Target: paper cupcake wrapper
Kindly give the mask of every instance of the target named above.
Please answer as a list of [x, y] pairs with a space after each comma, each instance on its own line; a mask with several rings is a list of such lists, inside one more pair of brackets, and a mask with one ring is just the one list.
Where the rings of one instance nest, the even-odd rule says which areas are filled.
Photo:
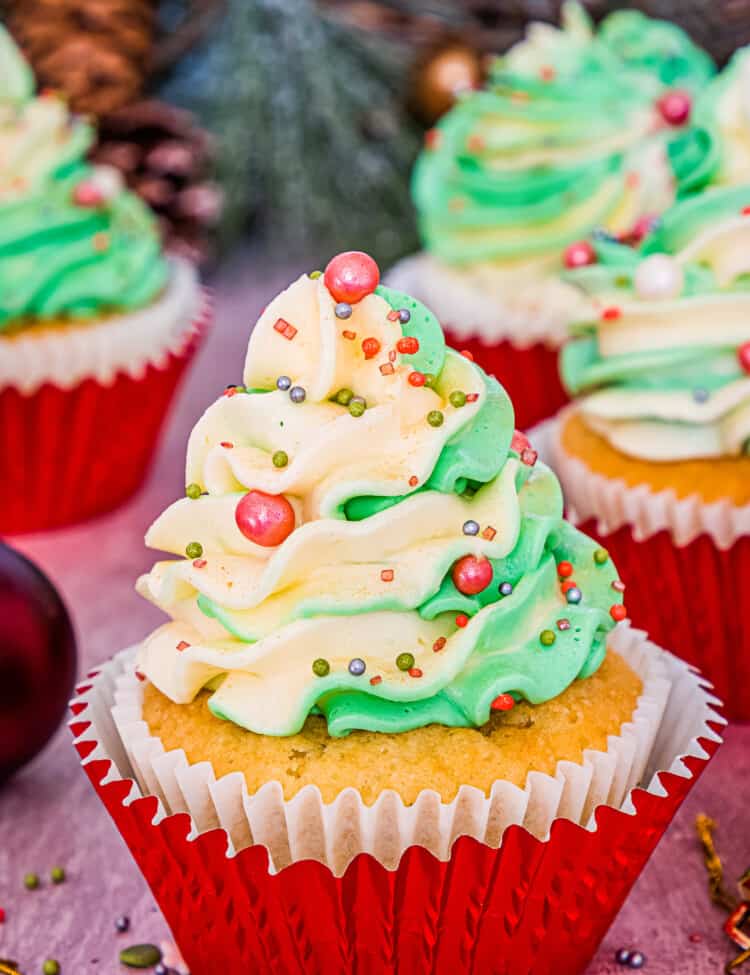
[[687, 661], [700, 668], [713, 683], [730, 719], [750, 721], [750, 629], [744, 612], [750, 587], [750, 506], [736, 507], [727, 502], [703, 503], [696, 497], [679, 500], [672, 491], [652, 492], [645, 484], [634, 488], [590, 471], [583, 462], [566, 454], [560, 443], [559, 428], [565, 421], [565, 416], [531, 432], [531, 439], [537, 450], [550, 461], [562, 482], [570, 517], [588, 534], [596, 537], [609, 552], [627, 586], [625, 597], [630, 618], [659, 643], [675, 646]]
[[168, 345], [161, 348], [150, 361], [140, 362], [134, 371], [119, 371], [104, 381], [90, 376], [65, 389], [49, 381], [26, 393], [11, 385], [0, 389], [0, 454], [14, 459], [5, 471], [3, 503], [0, 509], [0, 535], [54, 529], [109, 511], [130, 497], [142, 484], [173, 396], [212, 319], [211, 297], [203, 291], [190, 317], [179, 322], [179, 337], [172, 334]]
[[614, 646], [644, 677], [645, 690], [634, 718], [602, 753], [589, 752], [581, 764], [561, 763], [555, 777], [531, 774], [525, 790], [498, 784], [489, 797], [465, 787], [451, 804], [425, 791], [411, 808], [387, 792], [370, 808], [350, 789], [326, 806], [313, 787], [284, 803], [279, 785], [271, 783], [249, 798], [237, 774], [215, 781], [208, 765], [193, 766], [161, 751], [142, 724], [130, 687], [133, 650], [117, 656], [77, 690], [71, 727], [84, 768], [147, 879], [191, 970], [329, 973], [486, 973], [572, 975], [583, 970], [670, 820], [720, 742], [721, 719], [699, 677], [677, 659], [648, 643], [643, 634], [622, 626], [613, 639]]

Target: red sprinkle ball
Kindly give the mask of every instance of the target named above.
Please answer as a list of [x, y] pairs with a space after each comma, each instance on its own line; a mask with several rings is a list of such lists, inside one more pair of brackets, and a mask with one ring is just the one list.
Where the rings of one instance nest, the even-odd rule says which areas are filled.
[[619, 319], [622, 314], [620, 307], [611, 306], [604, 309], [601, 314], [601, 319], [605, 321], [613, 321]]
[[235, 520], [238, 528], [245, 537], [256, 544], [266, 547], [274, 547], [281, 544], [293, 531], [295, 523], [294, 509], [284, 495], [272, 495], [256, 490], [247, 493], [238, 503], [235, 510]]
[[419, 668], [413, 667], [408, 670], [409, 675], [413, 678], [421, 678], [423, 675], [423, 671]]
[[419, 481], [418, 482], [418, 478], [416, 475], [412, 475], [409, 479], [408, 484], [409, 482], [409, 486], [414, 487], [418, 485]]
[[558, 575], [562, 580], [572, 576], [574, 570], [571, 562], [567, 561], [560, 561], [557, 566], [557, 571]]
[[594, 264], [596, 263], [597, 259], [596, 253], [592, 245], [587, 241], [583, 240], [574, 243], [568, 246], [564, 253], [564, 263], [567, 269], [574, 269]]
[[392, 582], [395, 574], [393, 569], [382, 569], [381, 572], [381, 580], [384, 582]]
[[567, 579], [562, 582], [560, 588], [562, 593], [565, 594], [572, 589], [577, 588], [576, 582], [572, 579]]
[[461, 613], [456, 615], [455, 622], [458, 628], [463, 628], [468, 625], [469, 619], [466, 614]]
[[738, 357], [740, 365], [744, 371], [750, 374], [750, 341], [741, 344], [738, 350]]
[[420, 387], [424, 386], [426, 381], [425, 377], [423, 373], [416, 371], [414, 371], [409, 374], [408, 379], [409, 384], [415, 387]]
[[692, 109], [692, 103], [691, 96], [685, 91], [676, 90], [668, 92], [657, 101], [657, 107], [663, 119], [669, 126], [682, 126], [689, 120]]
[[447, 642], [446, 637], [439, 637], [434, 643], [432, 648], [434, 652], [438, 652], [442, 650], [445, 646]]
[[362, 340], [362, 349], [366, 360], [368, 360], [373, 358], [380, 352], [381, 344], [377, 338], [372, 337], [368, 337]]
[[454, 563], [452, 570], [452, 579], [458, 591], [466, 595], [475, 595], [483, 591], [491, 584], [494, 572], [491, 562], [486, 558], [467, 555]]
[[514, 698], [509, 694], [500, 694], [492, 701], [491, 708], [494, 711], [508, 711], [512, 710], [516, 703]]
[[336, 303], [345, 302], [353, 305], [375, 291], [380, 281], [379, 267], [372, 257], [360, 251], [348, 251], [335, 256], [326, 267], [324, 274], [324, 283]]
[[398, 352], [405, 355], [413, 355], [417, 353], [420, 347], [418, 339], [416, 337], [406, 336], [398, 340], [396, 347]]
[[610, 609], [610, 615], [615, 622], [619, 622], [623, 620], [627, 617], [627, 611], [625, 606], [620, 604], [615, 604]]

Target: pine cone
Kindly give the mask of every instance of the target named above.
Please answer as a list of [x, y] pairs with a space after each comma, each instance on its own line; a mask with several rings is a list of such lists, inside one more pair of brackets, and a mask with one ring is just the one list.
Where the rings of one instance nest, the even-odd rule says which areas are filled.
[[213, 231], [222, 210], [222, 191], [210, 180], [213, 158], [213, 146], [210, 136], [199, 127], [191, 114], [156, 100], [136, 102], [99, 119], [99, 140], [92, 152], [92, 161], [113, 165], [122, 171], [129, 186], [147, 202], [159, 217], [167, 248], [201, 264], [212, 257]]
[[156, 0], [11, 0], [8, 4], [8, 25], [34, 68], [40, 86], [59, 89], [65, 92], [74, 111], [98, 115], [113, 111], [138, 97], [141, 93], [150, 62], [156, 24]]

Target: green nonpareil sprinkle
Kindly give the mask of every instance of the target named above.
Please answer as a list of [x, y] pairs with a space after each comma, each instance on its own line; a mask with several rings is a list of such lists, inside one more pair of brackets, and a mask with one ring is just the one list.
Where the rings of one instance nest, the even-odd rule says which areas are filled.
[[609, 559], [609, 553], [604, 548], [599, 548], [595, 550], [593, 556], [594, 562], [598, 565], [603, 565], [607, 563]]
[[43, 962], [42, 969], [43, 975], [59, 975], [61, 970], [59, 962], [53, 959], [48, 959]]
[[201, 487], [196, 483], [191, 483], [186, 486], [186, 493], [185, 491], [187, 497], [194, 500], [200, 497], [202, 493]]
[[326, 659], [318, 658], [313, 662], [312, 667], [313, 672], [316, 676], [321, 677], [327, 676], [330, 671], [330, 665]]
[[365, 401], [360, 397], [354, 397], [349, 404], [349, 411], [352, 416], [359, 417], [365, 413], [366, 407]]
[[51, 869], [50, 876], [51, 880], [53, 884], [62, 884], [66, 879], [66, 874], [64, 868], [60, 866], [56, 866]]
[[272, 459], [273, 465], [278, 468], [283, 468], [287, 466], [289, 460], [288, 455], [284, 450], [278, 450], [273, 454]]
[[186, 556], [191, 559], [196, 559], [201, 557], [203, 553], [203, 547], [201, 543], [196, 541], [191, 541], [186, 547]]
[[540, 641], [542, 645], [547, 647], [551, 646], [555, 643], [556, 639], [556, 635], [552, 630], [546, 629], [541, 632], [540, 637]]
[[429, 412], [427, 416], [427, 420], [430, 425], [434, 427], [439, 427], [443, 424], [444, 420], [444, 416], [442, 412], [438, 410], [434, 410]]
[[424, 386], [428, 388], [434, 388], [436, 381], [436, 376], [430, 373], [426, 373], [424, 376]]
[[404, 671], [408, 671], [414, 666], [415, 660], [413, 654], [406, 652], [398, 655], [396, 659], [396, 664], [399, 670]]
[[466, 395], [463, 391], [457, 390], [450, 393], [449, 398], [450, 403], [456, 408], [462, 408], [466, 403]]
[[335, 394], [334, 399], [337, 404], [344, 406], [348, 406], [354, 396], [353, 390], [346, 388], [342, 388]]
[[40, 879], [37, 873], [28, 873], [24, 876], [23, 883], [27, 890], [33, 890], [37, 889], [40, 885]]

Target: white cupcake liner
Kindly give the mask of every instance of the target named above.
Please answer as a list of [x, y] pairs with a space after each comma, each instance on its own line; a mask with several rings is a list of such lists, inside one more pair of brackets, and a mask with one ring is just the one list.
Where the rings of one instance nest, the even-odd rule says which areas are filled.
[[111, 384], [119, 372], [139, 379], [149, 365], [161, 367], [173, 353], [179, 355], [191, 337], [204, 299], [194, 266], [181, 259], [170, 257], [170, 276], [165, 291], [158, 299], [146, 307], [130, 313], [111, 316], [99, 322], [85, 322], [49, 328], [40, 325], [9, 336], [0, 336], [0, 390], [11, 386], [28, 396], [47, 382], [68, 390], [90, 377], [105, 385]]
[[308, 786], [286, 802], [279, 782], [270, 782], [250, 796], [241, 773], [231, 773], [217, 780], [208, 761], [191, 766], [182, 750], [167, 752], [142, 719], [143, 686], [134, 676], [135, 648], [123, 652], [106, 665], [79, 701], [88, 704], [86, 718], [92, 722], [75, 742], [80, 751], [92, 743], [86, 763], [107, 757], [114, 763], [107, 778], [135, 778], [127, 803], [147, 794], [158, 797], [156, 822], [173, 813], [188, 812], [195, 835], [221, 826], [229, 836], [230, 856], [255, 843], [267, 847], [273, 871], [305, 858], [320, 861], [339, 876], [360, 852], [370, 853], [388, 869], [393, 869], [409, 846], [420, 845], [444, 861], [449, 858], [454, 839], [467, 835], [497, 849], [508, 826], [519, 824], [539, 839], [547, 839], [553, 821], [562, 817], [596, 830], [595, 810], [601, 803], [632, 813], [631, 789], [647, 784], [649, 792], [664, 794], [656, 771], [669, 770], [689, 778], [691, 774], [681, 760], [685, 755], [707, 756], [698, 739], [720, 740], [708, 723], [724, 722], [711, 707], [717, 700], [707, 693], [698, 675], [675, 657], [649, 643], [644, 633], [621, 624], [612, 634], [610, 644], [642, 678], [644, 688], [631, 721], [609, 739], [607, 751], [586, 750], [582, 763], [560, 761], [554, 776], [530, 772], [524, 790], [504, 781], [495, 782], [488, 797], [479, 789], [463, 785], [453, 801], [445, 804], [434, 791], [423, 791], [412, 806], [406, 806], [395, 792], [386, 790], [368, 807], [354, 789], [343, 790], [332, 803], [324, 803], [317, 787]]
[[634, 539], [639, 542], [666, 530], [678, 547], [686, 546], [703, 534], [707, 534], [721, 551], [731, 548], [739, 538], [750, 535], [750, 505], [736, 506], [726, 499], [708, 504], [696, 496], [679, 499], [673, 490], [654, 492], [648, 485], [628, 486], [624, 481], [610, 478], [591, 471], [583, 461], [568, 454], [562, 446], [560, 433], [566, 421], [574, 410], [575, 406], [564, 409], [557, 417], [534, 428], [529, 435], [534, 446], [555, 471], [562, 484], [571, 520], [579, 524], [595, 519], [599, 535], [610, 535], [624, 526], [631, 526]]
[[557, 349], [567, 337], [570, 324], [587, 318], [591, 305], [580, 290], [564, 282], [555, 274], [524, 278], [488, 264], [461, 268], [446, 265], [430, 254], [422, 252], [401, 261], [386, 274], [385, 283], [389, 286], [413, 295], [435, 313], [442, 325], [462, 340], [478, 336], [486, 345], [506, 340], [522, 349], [540, 342]]

